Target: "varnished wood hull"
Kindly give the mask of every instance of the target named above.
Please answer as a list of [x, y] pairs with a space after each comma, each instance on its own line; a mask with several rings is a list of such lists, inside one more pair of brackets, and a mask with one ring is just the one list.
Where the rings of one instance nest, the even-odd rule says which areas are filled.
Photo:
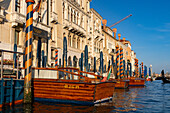
[[120, 80], [116, 80], [115, 87], [117, 89], [125, 89], [129, 87], [129, 80], [122, 80], [118, 79]]
[[33, 84], [34, 90], [33, 88], [34, 96], [34, 100], [37, 101], [47, 101], [61, 103], [69, 103], [87, 105], [93, 105], [99, 102], [105, 101], [111, 98], [112, 98], [114, 90], [114, 84], [116, 83], [111, 82], [93, 83], [78, 82], [77, 80], [65, 80], [47, 79], [33, 79]]
[[145, 79], [141, 78], [130, 78], [129, 81], [130, 79], [129, 84], [129, 86], [145, 86]]

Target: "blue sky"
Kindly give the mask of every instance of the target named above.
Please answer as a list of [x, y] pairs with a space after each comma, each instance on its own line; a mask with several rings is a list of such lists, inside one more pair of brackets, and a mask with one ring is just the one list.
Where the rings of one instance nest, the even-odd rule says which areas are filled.
[[144, 65], [150, 66], [151, 63], [153, 67], [153, 72], [159, 73], [163, 68], [166, 72], [170, 72], [170, 0], [92, 0], [91, 4], [91, 8], [94, 8], [103, 18], [107, 20], [107, 27], [127, 16], [132, 13], [132, 16], [113, 27], [117, 28], [117, 34], [121, 32], [122, 38], [124, 37], [131, 42], [132, 48], [136, 53], [139, 60], [139, 63], [144, 62]]

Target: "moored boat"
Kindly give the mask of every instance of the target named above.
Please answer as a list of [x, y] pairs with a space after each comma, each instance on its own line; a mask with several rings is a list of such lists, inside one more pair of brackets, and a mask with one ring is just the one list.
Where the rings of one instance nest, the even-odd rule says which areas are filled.
[[[74, 72], [64, 71], [69, 68], [60, 68], [54, 70], [60, 71], [60, 73], [63, 72], [66, 74], [71, 74], [71, 76], [75, 76], [79, 76], [78, 77], [76, 80], [75, 77], [74, 77], [74, 79], [67, 80], [69, 79], [58, 79], [60, 78], [54, 79], [38, 78], [34, 77], [33, 80], [33, 84], [34, 90], [33, 88], [34, 96], [34, 100], [37, 101], [47, 101], [61, 103], [69, 103], [85, 105], [92, 105], [109, 100], [112, 98], [114, 90], [115, 84], [115, 82], [109, 82], [111, 81], [105, 82], [98, 82], [98, 80], [93, 79], [80, 75], [82, 74], [76, 74], [79, 73], [80, 73], [77, 69], [77, 72], [78, 73]], [[81, 73], [85, 73], [82, 70]], [[41, 71], [40, 68], [39, 71]]]
[[129, 86], [145, 86], [145, 79], [143, 78], [139, 78], [131, 77], [129, 80]]
[[170, 79], [167, 79], [164, 74], [164, 70], [161, 71], [162, 77], [163, 84], [164, 83], [170, 83]]
[[117, 79], [115, 84], [115, 88], [118, 89], [125, 89], [129, 87], [129, 80], [119, 79]]

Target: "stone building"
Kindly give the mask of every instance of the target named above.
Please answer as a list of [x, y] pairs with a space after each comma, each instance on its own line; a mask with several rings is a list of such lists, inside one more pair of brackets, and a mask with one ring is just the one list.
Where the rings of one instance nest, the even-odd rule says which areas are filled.
[[[0, 45], [0, 49], [10, 50], [13, 51], [24, 52], [25, 48], [25, 34], [26, 26], [25, 28], [26, 22], [26, 4], [25, 0], [6, 0], [2, 2], [0, 10], [2, 17], [2, 19], [0, 15], [1, 20], [0, 29], [0, 41], [1, 41]], [[48, 2], [45, 0], [41, 2], [43, 3], [42, 4], [39, 13], [37, 12], [34, 13], [33, 20], [33, 48], [32, 46], [33, 52], [33, 66], [35, 67], [39, 66], [39, 67], [45, 64], [45, 63], [41, 61], [47, 61], [49, 55], [48, 53], [50, 46], [49, 44], [51, 27], [50, 26], [49, 17]], [[11, 55], [4, 57], [8, 59], [13, 59], [13, 56]], [[39, 0], [35, 0], [36, 4], [38, 1]]]
[[[97, 65], [97, 71], [100, 64], [100, 51], [103, 51], [104, 64], [107, 68], [110, 59], [110, 63], [112, 54], [116, 60], [116, 54], [115, 46], [118, 45], [123, 48], [124, 55], [123, 59], [127, 62], [129, 60], [133, 65], [136, 54], [131, 49], [131, 45], [129, 41], [125, 40], [125, 38], [121, 39], [121, 34], [117, 34], [119, 39], [116, 39], [116, 29], [112, 29], [106, 26], [107, 22], [106, 20], [103, 20], [102, 16], [96, 11], [92, 7], [90, 10], [90, 4], [91, 0], [42, 0], [40, 11], [34, 13], [33, 18], [33, 67], [43, 67], [47, 66], [49, 67], [54, 66], [55, 60], [55, 50], [58, 49], [58, 58], [62, 60], [63, 48], [63, 38], [66, 36], [68, 48], [67, 46], [68, 66], [70, 61], [74, 61], [73, 64], [74, 67], [78, 67], [78, 60], [81, 56], [81, 53], [84, 52], [85, 45], [88, 45], [89, 55], [89, 63], [91, 63], [91, 67], [93, 70], [94, 57], [96, 57]], [[2, 2], [0, 2], [0, 49], [10, 50], [13, 51], [24, 52], [25, 48], [25, 35], [26, 13], [26, 4], [25, 0], [5, 0]], [[13, 59], [13, 55], [6, 55], [5, 58], [8, 59]], [[34, 8], [35, 7], [39, 0], [35, 0]], [[24, 61], [22, 57], [20, 57], [20, 61]]]
[[95, 56], [96, 58], [96, 64], [97, 70], [100, 64], [100, 51], [103, 51], [104, 43], [104, 36], [102, 36], [102, 27], [101, 23], [102, 19], [101, 15], [92, 8], [91, 7], [90, 14], [90, 32], [89, 37], [87, 41], [87, 45], [89, 46], [89, 60], [91, 64], [91, 68], [93, 69], [94, 59]]
[[58, 24], [56, 24], [57, 33], [56, 33], [54, 28], [54, 33], [51, 34], [57, 34], [53, 37], [56, 37], [57, 47], [59, 50], [59, 58], [62, 58], [62, 45], [63, 37], [65, 37], [67, 38], [68, 58], [68, 63], [69, 63], [71, 59], [73, 61], [74, 58], [74, 62], [73, 63], [76, 68], [78, 65], [78, 60], [81, 56], [81, 52], [83, 52], [84, 48], [87, 43], [87, 38], [88, 40], [90, 33], [89, 35], [90, 26], [89, 28], [90, 22], [90, 4], [91, 0], [55, 0], [51, 1], [56, 3], [53, 4], [57, 4], [57, 14], [61, 16], [58, 16]]

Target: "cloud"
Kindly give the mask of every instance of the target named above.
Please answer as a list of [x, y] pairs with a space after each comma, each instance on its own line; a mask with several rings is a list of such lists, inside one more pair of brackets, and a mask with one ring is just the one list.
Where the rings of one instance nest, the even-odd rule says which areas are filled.
[[162, 32], [170, 32], [170, 23], [164, 23], [164, 25], [160, 27], [156, 27], [154, 28], [150, 27], [146, 27], [141, 24], [137, 24], [137, 26], [145, 30], [148, 30]]
[[156, 31], [163, 32], [170, 32], [170, 29], [155, 29]]

